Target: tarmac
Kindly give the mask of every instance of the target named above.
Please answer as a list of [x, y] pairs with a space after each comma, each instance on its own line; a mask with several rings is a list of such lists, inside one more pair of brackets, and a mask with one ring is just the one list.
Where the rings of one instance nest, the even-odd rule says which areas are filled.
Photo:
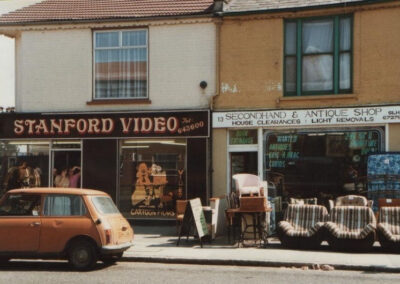
[[204, 243], [201, 249], [199, 240], [191, 237], [186, 241], [186, 237], [181, 239], [179, 246], [177, 246], [178, 236], [175, 226], [133, 226], [135, 233], [134, 245], [124, 253], [122, 261], [141, 262], [172, 263], [214, 265], [257, 266], [274, 267], [288, 267], [304, 269], [339, 270], [373, 271], [378, 272], [400, 272], [400, 253], [389, 253], [383, 251], [377, 241], [370, 253], [333, 252], [326, 243], [322, 244], [321, 249], [312, 251], [308, 250], [296, 250], [283, 248], [277, 238], [269, 237], [267, 247], [260, 247], [253, 243], [248, 244], [244, 247], [239, 247], [237, 243], [229, 244], [227, 236], [220, 236], [210, 242]]

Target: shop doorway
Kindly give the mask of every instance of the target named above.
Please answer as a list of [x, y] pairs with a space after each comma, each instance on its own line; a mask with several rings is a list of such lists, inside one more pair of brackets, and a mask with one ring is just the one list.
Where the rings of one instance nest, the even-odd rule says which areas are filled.
[[82, 182], [81, 172], [82, 162], [82, 156], [81, 145], [80, 141], [72, 142], [64, 142], [56, 141], [58, 142], [53, 142], [51, 154], [52, 175], [51, 176], [51, 185], [54, 186], [81, 188]]
[[[247, 173], [251, 174], [258, 175], [258, 152], [231, 152], [230, 155], [230, 166], [231, 176], [241, 173]], [[231, 190], [234, 190], [234, 184], [231, 179]]]

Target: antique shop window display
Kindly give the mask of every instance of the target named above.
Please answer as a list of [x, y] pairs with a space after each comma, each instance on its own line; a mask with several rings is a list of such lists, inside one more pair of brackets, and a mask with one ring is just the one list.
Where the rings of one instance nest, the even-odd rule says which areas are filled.
[[366, 195], [367, 155], [383, 150], [383, 129], [341, 130], [327, 131], [281, 132], [265, 132], [265, 174], [270, 181], [276, 184], [278, 193], [287, 201], [290, 197], [299, 198], [307, 198], [316, 197], [322, 202], [340, 195], [353, 194]]
[[186, 176], [186, 139], [133, 139], [120, 141], [120, 175], [119, 182], [120, 186], [119, 201], [119, 206], [120, 210], [126, 217], [151, 218], [166, 218], [175, 216], [175, 209], [176, 199], [186, 199], [186, 188], [185, 184]]
[[44, 141], [26, 142], [7, 141], [5, 142], [0, 142], [0, 188], [1, 194], [11, 189], [33, 187], [44, 187], [48, 186], [49, 158], [49, 142]]

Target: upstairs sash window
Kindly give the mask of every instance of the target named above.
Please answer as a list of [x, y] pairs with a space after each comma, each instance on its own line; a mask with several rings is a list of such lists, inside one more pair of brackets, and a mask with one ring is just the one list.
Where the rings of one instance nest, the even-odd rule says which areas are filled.
[[142, 99], [148, 97], [148, 31], [144, 29], [138, 30], [106, 31], [98, 31], [94, 33], [94, 67], [95, 79], [94, 86], [95, 90], [94, 99]]
[[285, 96], [317, 95], [324, 94], [335, 94], [351, 92], [352, 84], [352, 18], [348, 16], [344, 17], [340, 16], [333, 16], [335, 17], [312, 19], [298, 19], [294, 21], [287, 21], [285, 24]]

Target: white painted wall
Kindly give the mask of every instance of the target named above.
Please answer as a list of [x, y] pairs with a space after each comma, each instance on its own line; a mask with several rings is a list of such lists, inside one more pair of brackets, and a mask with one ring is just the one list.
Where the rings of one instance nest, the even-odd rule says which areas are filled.
[[[7, 107], [15, 105], [15, 59], [14, 43], [14, 39], [10, 38], [0, 35], [0, 106]], [[20, 8], [26, 6], [33, 4], [41, 0], [0, 0], [0, 15], [5, 14], [9, 12]]]
[[[86, 111], [121, 110], [183, 109], [203, 108], [208, 106], [208, 97], [215, 93], [215, 25], [211, 23], [199, 23], [195, 24], [149, 26], [149, 98], [152, 104], [106, 105], [87, 105], [87, 102], [92, 100], [92, 29], [49, 30], [39, 31], [23, 31], [16, 41], [17, 71], [16, 110], [23, 112], [56, 111]], [[198, 84], [203, 80], [207, 81], [208, 87], [203, 91]]]

